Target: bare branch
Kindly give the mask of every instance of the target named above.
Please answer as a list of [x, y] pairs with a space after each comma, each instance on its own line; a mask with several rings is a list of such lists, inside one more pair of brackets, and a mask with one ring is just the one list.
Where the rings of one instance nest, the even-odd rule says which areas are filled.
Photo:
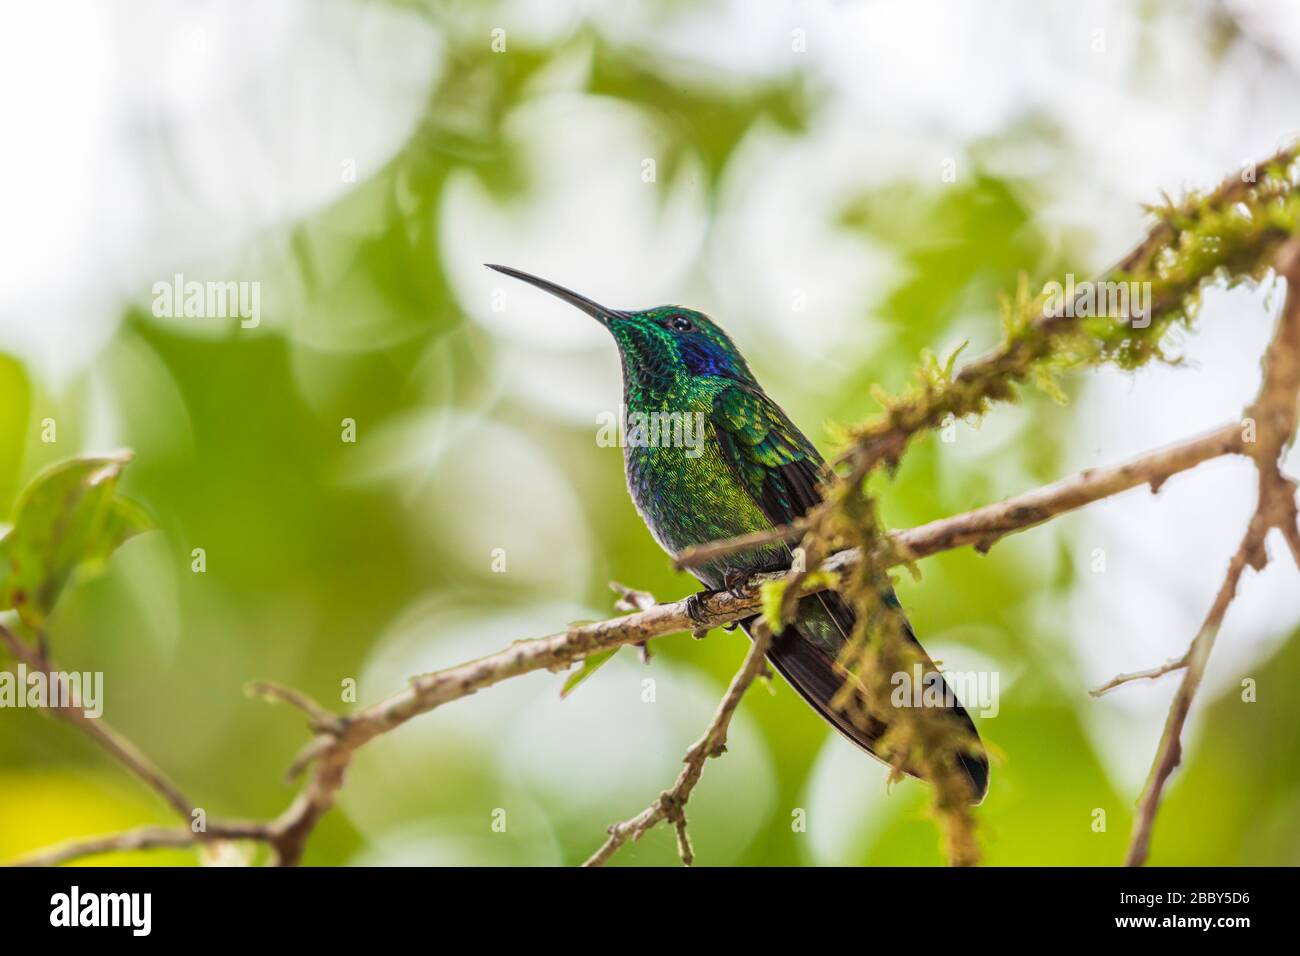
[[1160, 666], [1146, 670], [1119, 674], [1103, 685], [1088, 692], [1094, 698], [1099, 698], [1112, 690], [1128, 683], [1140, 680], [1154, 680], [1171, 672], [1185, 668], [1188, 662], [1186, 655], [1176, 660], [1172, 660]]
[[204, 843], [239, 840], [270, 842], [270, 836], [265, 825], [258, 823], [230, 823], [210, 827], [205, 831], [195, 831], [185, 827], [145, 826], [115, 834], [66, 841], [21, 858], [7, 865], [22, 867], [53, 866], [90, 856], [108, 853], [171, 848], [184, 848]]
[[808, 529], [809, 521], [804, 517], [794, 522], [768, 530], [755, 532], [693, 546], [682, 551], [675, 556], [673, 563], [676, 570], [686, 570], [732, 554], [741, 553], [770, 544], [792, 544], [800, 540]]
[[765, 656], [772, 639], [771, 630], [760, 621], [754, 627], [753, 643], [740, 669], [731, 682], [706, 732], [687, 752], [684, 759], [685, 765], [671, 789], [663, 792], [657, 800], [635, 817], [610, 827], [608, 840], [583, 864], [588, 867], [603, 866], [625, 842], [638, 840], [643, 834], [665, 820], [673, 822], [677, 835], [678, 851], [684, 865], [691, 866], [694, 858], [686, 827], [685, 807], [695, 786], [701, 777], [706, 759], [724, 754], [730, 722], [746, 691], [765, 668]]
[[615, 609], [626, 612], [647, 610], [657, 603], [653, 595], [647, 592], [630, 588], [616, 581], [610, 581], [609, 585], [612, 590], [619, 595], [619, 599], [615, 604]]
[[[1204, 435], [1118, 465], [1086, 470], [1074, 476], [969, 512], [939, 520], [891, 535], [896, 546], [917, 558], [969, 545], [984, 553], [1004, 536], [1045, 522], [1063, 513], [1145, 484], [1156, 490], [1171, 476], [1216, 457], [1244, 453], [1241, 423], [1228, 423]], [[685, 550], [675, 561], [679, 568], [695, 567], [719, 557], [775, 541], [797, 540], [807, 524], [801, 523], [767, 532], [718, 541]]]
[[1086, 470], [1072, 477], [956, 517], [943, 519], [894, 535], [897, 543], [917, 558], [966, 545], [985, 553], [997, 541], [1008, 534], [1041, 524], [1059, 515], [1139, 486], [1148, 485], [1157, 490], [1171, 476], [1214, 458], [1243, 452], [1240, 425], [1234, 422], [1202, 436], [1115, 466]]
[[302, 692], [271, 682], [252, 682], [247, 689], [249, 695], [270, 702], [284, 702], [301, 710], [309, 717], [309, 725], [318, 732], [337, 735], [342, 732], [345, 723], [345, 719], [327, 710], [310, 697]]
[[1126, 866], [1141, 866], [1146, 860], [1155, 818], [1166, 782], [1181, 761], [1181, 734], [1211, 649], [1229, 605], [1236, 594], [1237, 587], [1252, 550], [1257, 547], [1262, 531], [1257, 520], [1252, 520], [1250, 529], [1230, 562], [1229, 569], [1210, 610], [1188, 653], [1185, 677], [1176, 694], [1168, 716], [1154, 763], [1139, 803], [1139, 812], [1125, 862]]
[[127, 852], [148, 849], [189, 847], [198, 842], [200, 835], [182, 827], [147, 826], [112, 835], [67, 841], [14, 861], [9, 865], [21, 867], [53, 866], [89, 856], [113, 852]]
[[1287, 282], [1287, 299], [1264, 361], [1264, 374], [1257, 399], [1246, 414], [1257, 423], [1256, 441], [1250, 449], [1259, 474], [1258, 504], [1238, 548], [1231, 559], [1224, 580], [1205, 619], [1188, 652], [1184, 677], [1172, 702], [1154, 762], [1142, 794], [1126, 861], [1127, 866], [1141, 866], [1147, 859], [1155, 818], [1168, 780], [1181, 761], [1183, 729], [1221, 625], [1247, 566], [1260, 570], [1266, 563], [1265, 539], [1270, 529], [1281, 528], [1289, 543], [1296, 538], [1297, 514], [1294, 483], [1281, 474], [1277, 464], [1294, 437], [1298, 418], [1297, 398], [1300, 394], [1300, 240], [1292, 239], [1278, 253], [1278, 272]]
[[[168, 777], [165, 773], [140, 752], [128, 739], [113, 729], [101, 718], [89, 718], [81, 708], [70, 705], [47, 708], [50, 712], [75, 725], [133, 774], [161, 796], [176, 812], [189, 822], [195, 806]], [[31, 669], [48, 675], [55, 670], [47, 655], [21, 639], [4, 625], [0, 623], [0, 639], [14, 657]]]

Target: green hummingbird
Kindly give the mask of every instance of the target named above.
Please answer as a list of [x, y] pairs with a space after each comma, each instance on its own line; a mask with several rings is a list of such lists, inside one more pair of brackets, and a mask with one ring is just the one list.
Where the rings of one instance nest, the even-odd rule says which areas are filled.
[[[509, 267], [488, 264], [490, 268], [544, 290], [585, 312], [612, 333], [619, 350], [627, 418], [645, 422], [699, 422], [703, 428], [682, 427], [671, 435], [693, 435], [697, 441], [657, 441], [658, 432], [630, 434], [625, 444], [625, 470], [631, 497], [654, 538], [671, 555], [703, 543], [769, 529], [792, 522], [820, 502], [820, 487], [827, 477], [826, 463], [813, 445], [763, 389], [728, 335], [703, 313], [674, 305], [635, 311], [613, 310], [556, 284]], [[834, 728], [873, 757], [887, 726], [875, 718], [855, 720], [831, 704], [847, 678], [835, 663], [853, 631], [856, 614], [837, 593], [825, 590], [800, 599], [795, 621], [774, 639], [768, 656], [775, 669]], [[753, 573], [790, 568], [793, 554], [786, 544], [777, 543], [718, 558], [691, 571], [709, 592], [738, 587]], [[989, 764], [972, 721], [923, 650], [926, 679], [941, 682], [946, 714], [966, 727], [973, 747], [955, 757], [970, 784], [972, 803], [981, 802], [988, 788]], [[903, 615], [891, 587], [885, 581], [885, 603]], [[917, 639], [904, 618], [904, 630], [910, 640]], [[754, 619], [739, 622], [749, 632]], [[880, 713], [858, 706], [857, 713]]]

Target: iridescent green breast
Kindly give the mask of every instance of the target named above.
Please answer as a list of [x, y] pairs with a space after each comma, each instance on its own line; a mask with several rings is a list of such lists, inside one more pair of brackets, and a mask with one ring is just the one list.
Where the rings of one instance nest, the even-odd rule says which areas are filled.
[[[727, 383], [717, 380], [697, 383], [685, 400], [629, 404], [625, 465], [629, 490], [637, 508], [660, 546], [673, 555], [690, 546], [773, 527], [771, 522], [743, 482], [720, 441], [714, 417], [714, 398]], [[701, 578], [716, 588], [726, 571], [778, 567], [789, 558], [782, 546], [751, 554], [735, 556], [702, 570]], [[635, 423], [658, 422], [658, 433], [636, 433]], [[672, 430], [687, 415], [692, 424]], [[675, 417], [647, 418], [656, 413]], [[661, 440], [680, 436], [687, 441]]]

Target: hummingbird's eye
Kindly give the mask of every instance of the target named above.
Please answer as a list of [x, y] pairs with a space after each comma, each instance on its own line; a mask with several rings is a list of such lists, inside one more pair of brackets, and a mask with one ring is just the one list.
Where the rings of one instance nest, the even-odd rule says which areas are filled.
[[693, 331], [695, 327], [691, 320], [682, 315], [674, 315], [668, 321], [668, 326], [674, 330], [682, 333]]

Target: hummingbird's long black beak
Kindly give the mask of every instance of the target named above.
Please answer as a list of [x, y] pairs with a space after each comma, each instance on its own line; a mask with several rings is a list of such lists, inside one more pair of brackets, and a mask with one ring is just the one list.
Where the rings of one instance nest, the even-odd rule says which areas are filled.
[[588, 298], [554, 283], [509, 267], [493, 264], [484, 264], [489, 268], [532, 285], [565, 301], [586, 313], [608, 328], [611, 319], [624, 317], [625, 313], [605, 307]]

